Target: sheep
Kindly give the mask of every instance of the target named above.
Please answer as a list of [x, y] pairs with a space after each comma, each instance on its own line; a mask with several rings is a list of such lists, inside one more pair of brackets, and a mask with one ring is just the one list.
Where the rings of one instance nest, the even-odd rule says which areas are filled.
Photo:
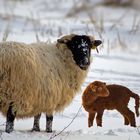
[[[14, 128], [14, 122], [15, 118], [25, 118], [29, 117], [38, 116], [42, 113], [46, 113], [47, 123], [46, 129], [50, 132], [52, 131], [53, 112], [60, 112], [72, 102], [72, 100], [79, 91], [81, 86], [85, 79], [91, 62], [91, 49], [97, 49], [97, 46], [103, 43], [99, 40], [95, 40], [94, 37], [85, 35], [70, 34], [62, 37], [53, 43], [47, 43], [43, 42], [28, 44], [17, 42], [10, 41], [8, 42], [1, 42], [0, 45], [0, 108], [3, 115], [6, 116], [6, 126], [5, 131], [8, 133], [12, 132]], [[39, 120], [35, 120], [35, 124], [39, 125]]]
[[121, 113], [124, 118], [124, 123], [125, 125], [129, 125], [129, 123], [132, 127], [136, 127], [135, 116], [135, 114], [127, 107], [131, 96], [132, 97], [135, 99], [135, 109], [137, 117], [139, 116], [139, 109], [138, 111], [139, 105], [139, 96], [126, 87], [125, 87], [121, 85], [111, 84], [113, 85], [106, 85], [106, 83], [99, 81], [95, 81], [90, 84], [87, 87], [83, 93], [82, 98], [82, 104], [85, 110], [89, 113], [88, 122], [88, 127], [89, 127], [93, 126], [93, 122], [96, 114], [97, 112], [96, 120], [97, 126], [103, 127], [102, 126], [102, 119], [103, 113], [105, 109], [110, 110], [116, 109], [117, 111]]

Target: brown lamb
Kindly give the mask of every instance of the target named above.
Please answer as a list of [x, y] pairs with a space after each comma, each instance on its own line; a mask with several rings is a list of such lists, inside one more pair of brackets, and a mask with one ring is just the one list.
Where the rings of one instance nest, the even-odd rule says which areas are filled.
[[126, 87], [119, 85], [111, 84], [113, 85], [106, 85], [106, 83], [98, 81], [96, 81], [88, 85], [83, 94], [82, 99], [83, 103], [82, 103], [85, 110], [89, 113], [88, 122], [88, 127], [94, 126], [93, 125], [93, 121], [95, 117], [96, 112], [97, 113], [96, 120], [97, 126], [103, 127], [102, 126], [102, 119], [103, 113], [105, 109], [110, 110], [116, 109], [119, 112], [123, 115], [124, 119], [124, 123], [125, 125], [129, 125], [130, 123], [130, 126], [136, 127], [135, 116], [135, 115], [128, 107], [128, 103], [131, 97], [135, 99], [135, 108], [137, 118], [139, 115], [139, 96]]

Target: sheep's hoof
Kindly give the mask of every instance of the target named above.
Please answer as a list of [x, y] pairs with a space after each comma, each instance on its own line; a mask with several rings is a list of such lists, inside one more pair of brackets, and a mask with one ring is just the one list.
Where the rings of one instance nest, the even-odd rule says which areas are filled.
[[48, 133], [52, 133], [52, 129], [47, 128], [46, 131]]
[[6, 124], [6, 127], [5, 132], [10, 133], [13, 131], [13, 123], [10, 123], [10, 122]]
[[40, 128], [38, 127], [33, 127], [31, 131], [32, 132], [36, 131], [37, 132], [41, 131], [40, 130]]
[[6, 133], [10, 133], [14, 130], [12, 129], [6, 129], [5, 131]]

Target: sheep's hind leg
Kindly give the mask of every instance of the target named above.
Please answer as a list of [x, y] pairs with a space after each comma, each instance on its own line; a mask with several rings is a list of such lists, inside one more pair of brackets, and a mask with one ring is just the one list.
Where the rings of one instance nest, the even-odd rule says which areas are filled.
[[53, 115], [49, 116], [46, 114], [46, 132], [51, 133], [52, 131], [52, 127], [53, 119]]
[[41, 113], [35, 116], [34, 117], [34, 122], [33, 126], [32, 131], [40, 131], [40, 127], [39, 123], [41, 115]]
[[9, 133], [13, 131], [14, 127], [14, 122], [16, 115], [17, 114], [12, 111], [12, 105], [11, 103], [7, 112], [6, 121], [6, 127], [5, 132]]

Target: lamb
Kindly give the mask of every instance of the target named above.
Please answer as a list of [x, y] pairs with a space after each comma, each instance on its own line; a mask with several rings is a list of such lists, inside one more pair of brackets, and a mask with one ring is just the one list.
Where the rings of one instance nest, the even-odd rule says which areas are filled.
[[[101, 44], [101, 40], [95, 40], [93, 36], [71, 34], [62, 37], [53, 43], [43, 43], [43, 42], [28, 44], [16, 42], [1, 42], [0, 45], [0, 105], [1, 111], [6, 118], [6, 127], [5, 131], [8, 133], [12, 132], [14, 128], [14, 122], [15, 118], [23, 118], [37, 116], [42, 113], [46, 113], [46, 130], [51, 133], [52, 127], [53, 113], [63, 111], [65, 107], [69, 105], [72, 101], [72, 100], [79, 91], [82, 84], [87, 74], [91, 59], [90, 52], [91, 54], [91, 49], [97, 49], [97, 46]], [[39, 129], [39, 116], [35, 120], [34, 125]]]
[[129, 123], [132, 127], [136, 127], [135, 116], [135, 114], [127, 107], [131, 96], [132, 97], [135, 99], [135, 109], [137, 117], [139, 116], [139, 96], [126, 87], [119, 85], [111, 84], [113, 85], [106, 85], [106, 83], [99, 81], [95, 81], [88, 85], [84, 92], [82, 98], [82, 103], [84, 108], [89, 114], [88, 121], [88, 125], [89, 127], [93, 126], [93, 122], [96, 114], [97, 112], [96, 120], [97, 126], [103, 127], [102, 126], [102, 119], [103, 113], [105, 109], [110, 110], [116, 109], [117, 111], [121, 113], [124, 118], [124, 123], [125, 125], [129, 125]]

